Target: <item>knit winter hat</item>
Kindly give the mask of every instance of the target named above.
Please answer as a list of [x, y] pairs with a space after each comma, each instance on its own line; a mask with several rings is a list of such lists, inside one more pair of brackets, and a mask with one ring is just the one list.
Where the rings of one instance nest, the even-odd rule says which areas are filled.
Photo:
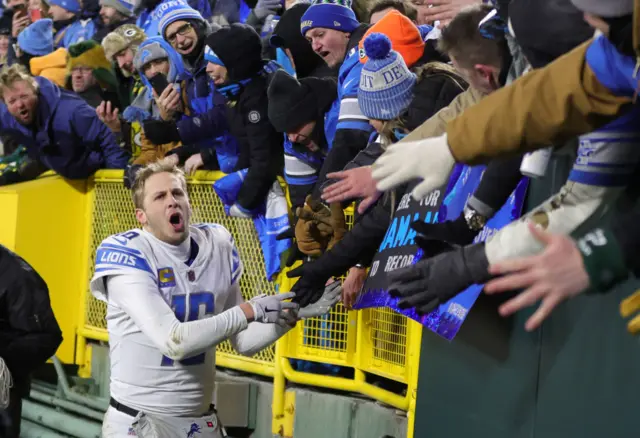
[[170, 67], [167, 76], [168, 83], [172, 83], [176, 80], [177, 74], [176, 69], [172, 60], [180, 59], [180, 55], [175, 52], [169, 54], [169, 51], [174, 49], [167, 43], [160, 37], [152, 37], [143, 42], [136, 54], [133, 62], [136, 69], [142, 76], [143, 72], [143, 67], [147, 64], [153, 61], [163, 59], [168, 59]]
[[268, 101], [268, 117], [273, 127], [279, 132], [291, 132], [307, 123], [317, 120], [324, 111], [337, 97], [337, 85], [334, 79], [304, 78], [299, 81], [283, 70], [279, 70], [273, 75], [267, 91]]
[[609, 18], [620, 17], [632, 14], [634, 9], [634, 0], [609, 0], [605, 1], [599, 0], [571, 0], [574, 5], [580, 10], [603, 18]]
[[158, 28], [160, 32], [160, 36], [165, 37], [166, 28], [172, 23], [179, 20], [197, 20], [206, 23], [200, 12], [194, 9], [184, 0], [170, 0], [160, 3], [154, 12], [156, 14], [159, 21]]
[[50, 54], [54, 51], [53, 38], [53, 23], [51, 19], [41, 19], [36, 21], [19, 33], [17, 38], [18, 44], [21, 50], [33, 56], [42, 56]]
[[373, 33], [364, 40], [364, 48], [369, 60], [363, 67], [358, 92], [358, 103], [363, 114], [369, 119], [382, 120], [391, 120], [397, 118], [409, 105], [413, 98], [413, 89], [417, 80], [416, 75], [410, 72], [401, 56], [391, 49], [391, 43], [388, 37], [379, 33]]
[[407, 66], [410, 68], [423, 56], [425, 48], [425, 44], [423, 36], [420, 30], [410, 19], [403, 15], [398, 11], [392, 10], [373, 26], [368, 29], [359, 43], [360, 62], [364, 64], [368, 61], [364, 48], [364, 42], [367, 37], [373, 33], [380, 33], [386, 35], [391, 41], [392, 49], [400, 54], [403, 58]]
[[115, 54], [129, 47], [136, 48], [146, 39], [146, 35], [140, 27], [132, 24], [124, 24], [105, 36], [105, 37], [102, 41], [102, 46], [107, 59], [113, 62]]
[[264, 63], [262, 59], [262, 45], [260, 37], [257, 33], [254, 28], [248, 25], [239, 23], [234, 23], [211, 34], [205, 39], [205, 59], [216, 64], [226, 66], [230, 82], [237, 82], [243, 80], [248, 79], [257, 74], [262, 70]]
[[310, 30], [316, 28], [321, 28], [332, 29], [348, 33], [353, 32], [360, 24], [357, 19], [354, 12], [351, 7], [351, 0], [317, 0], [311, 4], [309, 8], [304, 14], [301, 19], [301, 32], [303, 36]]
[[100, 6], [105, 6], [114, 8], [118, 12], [127, 17], [132, 17], [134, 14], [135, 2], [131, 0], [100, 0], [99, 2]]
[[87, 40], [82, 42], [70, 45], [68, 49], [67, 58], [67, 71], [69, 75], [74, 68], [80, 66], [92, 68], [93, 75], [103, 89], [116, 90], [119, 86], [114, 72], [110, 63], [105, 56], [104, 49], [95, 40]]
[[78, 0], [44, 0], [46, 4], [50, 6], [55, 5], [75, 14], [79, 14], [82, 10], [82, 6]]

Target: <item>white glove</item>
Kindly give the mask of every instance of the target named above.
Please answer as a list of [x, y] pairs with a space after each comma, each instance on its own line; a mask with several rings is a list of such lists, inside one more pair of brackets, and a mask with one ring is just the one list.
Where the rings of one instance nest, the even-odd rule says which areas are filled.
[[342, 287], [340, 281], [336, 281], [325, 287], [323, 294], [319, 300], [300, 309], [298, 313], [298, 316], [303, 319], [317, 317], [328, 313], [332, 308], [340, 299], [342, 292]]
[[454, 164], [455, 160], [449, 149], [446, 133], [442, 136], [411, 142], [394, 144], [387, 149], [383, 155], [376, 160], [372, 167], [372, 176], [377, 182], [377, 189], [382, 192], [387, 191], [411, 180], [421, 178], [422, 182], [413, 189], [412, 195], [416, 200], [420, 200], [447, 181]]
[[283, 301], [295, 297], [295, 292], [282, 293], [284, 294], [269, 295], [263, 294], [253, 298], [249, 302], [253, 309], [255, 321], [263, 323], [272, 323], [287, 328], [295, 324], [297, 320], [299, 305], [296, 303]]

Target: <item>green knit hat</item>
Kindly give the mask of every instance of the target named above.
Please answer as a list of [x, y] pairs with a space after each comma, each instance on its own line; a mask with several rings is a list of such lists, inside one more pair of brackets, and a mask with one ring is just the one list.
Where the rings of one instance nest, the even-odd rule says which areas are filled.
[[111, 91], [117, 91], [118, 87], [117, 79], [110, 63], [105, 56], [104, 50], [100, 44], [93, 40], [87, 40], [69, 46], [67, 57], [67, 73], [70, 77], [72, 69], [79, 66], [92, 68], [94, 76], [102, 88]]

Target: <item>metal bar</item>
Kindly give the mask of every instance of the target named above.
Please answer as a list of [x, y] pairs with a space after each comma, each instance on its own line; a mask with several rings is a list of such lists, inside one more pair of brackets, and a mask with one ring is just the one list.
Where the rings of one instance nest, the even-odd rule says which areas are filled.
[[58, 377], [58, 381], [62, 390], [64, 397], [69, 400], [77, 402], [95, 409], [102, 412], [106, 412], [109, 404], [108, 400], [92, 398], [72, 392], [62, 365], [58, 358], [54, 356], [52, 359]]
[[101, 438], [101, 424], [92, 421], [81, 419], [72, 415], [58, 411], [53, 408], [33, 402], [24, 398], [23, 403], [22, 417], [38, 424], [72, 436], [78, 438]]
[[[108, 332], [103, 329], [91, 329], [84, 327], [79, 327], [78, 330], [78, 334], [83, 337], [94, 340], [108, 342]], [[84, 356], [80, 358], [84, 360]]]
[[406, 411], [409, 407], [409, 403], [410, 393], [403, 397], [367, 383], [340, 377], [317, 375], [294, 370], [287, 357], [280, 357], [280, 363], [284, 376], [291, 382], [312, 386], [321, 387], [344, 391], [358, 392], [389, 405]]
[[21, 436], [31, 438], [67, 438], [67, 436], [59, 434], [36, 423], [23, 419], [21, 422]]
[[43, 403], [46, 403], [55, 407], [59, 407], [71, 412], [79, 414], [101, 422], [104, 416], [104, 412], [98, 412], [92, 409], [64, 399], [50, 395], [41, 393], [36, 390], [32, 389], [29, 396], [30, 398]]

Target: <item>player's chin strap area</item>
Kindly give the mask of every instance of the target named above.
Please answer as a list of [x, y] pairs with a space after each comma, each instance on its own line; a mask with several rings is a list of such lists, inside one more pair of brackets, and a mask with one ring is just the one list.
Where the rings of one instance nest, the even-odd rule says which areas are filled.
[[144, 413], [118, 402], [114, 398], [110, 398], [110, 406], [123, 413], [135, 418], [132, 425], [138, 437], [145, 438], [172, 438], [184, 436], [188, 438], [195, 438], [197, 433], [197, 438], [228, 438], [226, 431], [219, 419], [214, 404], [210, 405], [209, 411], [203, 415], [198, 417], [175, 417]]
[[12, 377], [10, 372], [4, 360], [0, 356], [0, 410], [4, 410], [9, 406], [10, 396], [10, 389], [12, 386]]

